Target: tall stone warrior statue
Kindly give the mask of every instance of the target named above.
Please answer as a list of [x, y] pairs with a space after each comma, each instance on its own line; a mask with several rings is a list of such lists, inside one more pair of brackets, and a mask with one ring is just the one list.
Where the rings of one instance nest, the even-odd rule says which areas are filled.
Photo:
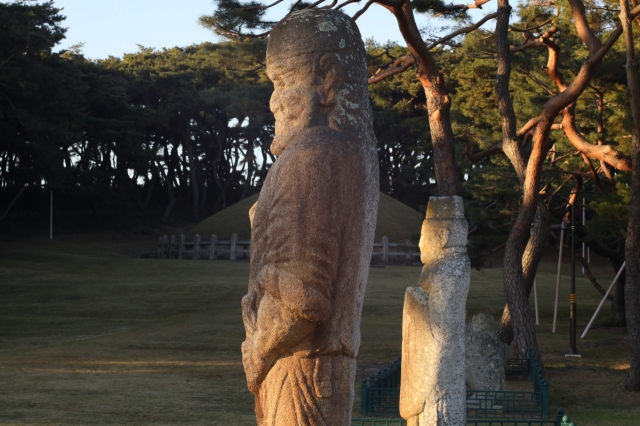
[[275, 83], [270, 105], [275, 117], [275, 137], [270, 149], [278, 157], [269, 171], [257, 202], [251, 209], [252, 223], [251, 263], [248, 293], [241, 302], [247, 339], [242, 344], [243, 362], [249, 389], [255, 396], [255, 408], [258, 425], [280, 426], [299, 425], [349, 426], [354, 392], [355, 360], [360, 344], [360, 319], [374, 235], [379, 192], [376, 144], [367, 89], [367, 75], [364, 46], [355, 23], [343, 13], [326, 10], [305, 10], [293, 13], [275, 26], [271, 32], [267, 50], [267, 76]]
[[466, 251], [468, 225], [464, 217], [464, 209], [462, 197], [432, 197], [428, 205], [426, 217], [422, 229], [420, 243], [421, 259], [424, 265], [418, 285], [407, 289], [404, 302], [400, 405], [400, 413], [407, 421], [407, 426], [466, 426], [465, 387], [465, 304], [470, 282], [470, 263]]

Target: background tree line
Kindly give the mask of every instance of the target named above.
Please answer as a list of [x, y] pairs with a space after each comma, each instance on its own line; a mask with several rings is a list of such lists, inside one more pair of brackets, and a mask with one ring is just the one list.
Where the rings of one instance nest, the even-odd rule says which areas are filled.
[[271, 88], [256, 58], [264, 54], [264, 43], [255, 41], [215, 44], [208, 43], [159, 51], [141, 47], [137, 53], [95, 61], [84, 59], [80, 46], [56, 53], [51, 50], [64, 36], [63, 17], [51, 2], [39, 5], [0, 4], [0, 139], [0, 195], [4, 209], [19, 195], [13, 208], [2, 217], [31, 215], [47, 211], [48, 193], [53, 190], [56, 200], [56, 211], [83, 216], [88, 214], [98, 221], [116, 216], [128, 217], [151, 210], [166, 221], [177, 206], [197, 218], [223, 208], [255, 192], [273, 160], [269, 147], [273, 131], [273, 119], [268, 107]]
[[[525, 306], [542, 248], [559, 235], [558, 226], [569, 221], [572, 203], [582, 208], [582, 197], [587, 198], [588, 228], [580, 228], [580, 237], [596, 252], [609, 258], [616, 271], [624, 260], [628, 212], [633, 187], [631, 183], [632, 122], [627, 98], [626, 45], [620, 40], [619, 4], [609, 1], [521, 4], [513, 14], [507, 0], [499, 1], [499, 10], [472, 24], [462, 8], [435, 1], [411, 3], [418, 13], [448, 14], [456, 20], [449, 36], [439, 36], [411, 24], [413, 13], [404, 1], [379, 1], [391, 11], [403, 29], [407, 47], [368, 41], [370, 88], [378, 144], [382, 191], [417, 209], [424, 209], [431, 194], [458, 193], [465, 197], [469, 218], [472, 259], [479, 265], [486, 254], [512, 240], [518, 243], [506, 253], [515, 253], [517, 280], [505, 275], [505, 291], [515, 296], [509, 307]], [[272, 86], [264, 74], [265, 34], [253, 37], [236, 29], [268, 29], [261, 19], [265, 8], [223, 0], [214, 15], [202, 17], [202, 23], [232, 38], [228, 41], [158, 51], [142, 47], [135, 53], [94, 61], [83, 58], [80, 46], [54, 53], [54, 45], [64, 37], [63, 18], [52, 2], [36, 5], [0, 3], [0, 217], [0, 225], [46, 214], [49, 192], [56, 194], [57, 212], [76, 223], [78, 218], [88, 218], [97, 223], [147, 221], [180, 217], [203, 218], [259, 190], [273, 158], [268, 148], [273, 134], [273, 119], [268, 107]], [[537, 346], [524, 311], [518, 313], [522, 352]], [[614, 296], [613, 322], [625, 324], [625, 286], [619, 285]], [[577, 84], [576, 96], [544, 121], [544, 113]], [[501, 334], [506, 343], [515, 339], [509, 309], [505, 309]], [[526, 205], [534, 219], [522, 222]], [[526, 179], [537, 179], [537, 184], [527, 189]], [[452, 183], [443, 190], [443, 175]], [[530, 168], [532, 155], [541, 160]], [[586, 66], [588, 80], [580, 80]], [[497, 25], [479, 26], [497, 19]], [[296, 8], [310, 6], [298, 1]]]

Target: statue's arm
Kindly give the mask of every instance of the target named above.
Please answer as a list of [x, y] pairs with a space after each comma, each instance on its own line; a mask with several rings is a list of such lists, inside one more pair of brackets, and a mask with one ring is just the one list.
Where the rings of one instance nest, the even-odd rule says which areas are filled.
[[269, 244], [266, 264], [258, 274], [257, 282], [264, 293], [257, 311], [255, 334], [242, 346], [246, 370], [249, 363], [253, 371], [246, 371], [250, 388], [256, 392], [271, 367], [279, 357], [291, 351], [330, 316], [332, 295], [338, 260], [340, 219], [339, 208], [336, 198], [337, 185], [325, 158], [318, 152], [307, 152], [286, 158], [288, 167], [280, 174], [275, 188], [267, 233]]

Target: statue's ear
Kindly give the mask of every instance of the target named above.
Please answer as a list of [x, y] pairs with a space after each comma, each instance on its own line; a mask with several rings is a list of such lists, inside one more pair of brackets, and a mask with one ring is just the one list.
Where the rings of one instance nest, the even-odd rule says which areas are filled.
[[320, 58], [319, 65], [318, 74], [317, 76], [319, 85], [318, 90], [320, 102], [321, 106], [330, 107], [336, 102], [335, 101], [336, 90], [343, 85], [343, 67], [336, 55], [332, 53], [326, 53]]
[[442, 248], [446, 247], [447, 243], [449, 239], [449, 233], [450, 233], [449, 229], [443, 228], [436, 231], [439, 243], [439, 247]]

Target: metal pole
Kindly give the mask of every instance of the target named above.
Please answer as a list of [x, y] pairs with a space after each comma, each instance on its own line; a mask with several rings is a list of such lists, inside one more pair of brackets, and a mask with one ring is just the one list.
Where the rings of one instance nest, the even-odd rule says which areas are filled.
[[582, 334], [581, 338], [584, 338], [586, 335], [598, 314], [608, 297], [611, 291], [619, 278], [621, 274], [624, 270], [626, 265], [626, 261], [625, 261], [616, 275], [611, 284], [600, 303], [590, 321]]
[[552, 333], [556, 333], [557, 312], [558, 308], [559, 290], [560, 276], [562, 257], [564, 241], [564, 237], [565, 225], [563, 221], [561, 224], [561, 228], [560, 245], [558, 263], [557, 277], [555, 298], [554, 313], [553, 324], [552, 329]]
[[576, 329], [577, 325], [576, 320], [576, 310], [577, 306], [576, 297], [576, 289], [575, 280], [576, 270], [575, 247], [575, 199], [571, 207], [572, 211], [571, 218], [571, 282], [570, 305], [570, 346], [566, 357], [580, 357], [576, 345]]
[[[582, 216], [582, 225], [585, 226], [586, 224], [586, 212], [585, 214], [586, 208], [586, 201], [585, 197], [583, 197]], [[582, 257], [585, 258], [585, 244], [583, 241], [582, 246]], [[582, 274], [583, 276], [585, 272], [584, 270], [584, 266], [582, 266]]]
[[52, 240], [52, 233], [53, 215], [53, 193], [51, 189], [50, 194], [50, 240]]
[[536, 279], [534, 278], [533, 286], [534, 296], [535, 315], [536, 319], [536, 325], [539, 325], [539, 312], [538, 305], [537, 290]]

